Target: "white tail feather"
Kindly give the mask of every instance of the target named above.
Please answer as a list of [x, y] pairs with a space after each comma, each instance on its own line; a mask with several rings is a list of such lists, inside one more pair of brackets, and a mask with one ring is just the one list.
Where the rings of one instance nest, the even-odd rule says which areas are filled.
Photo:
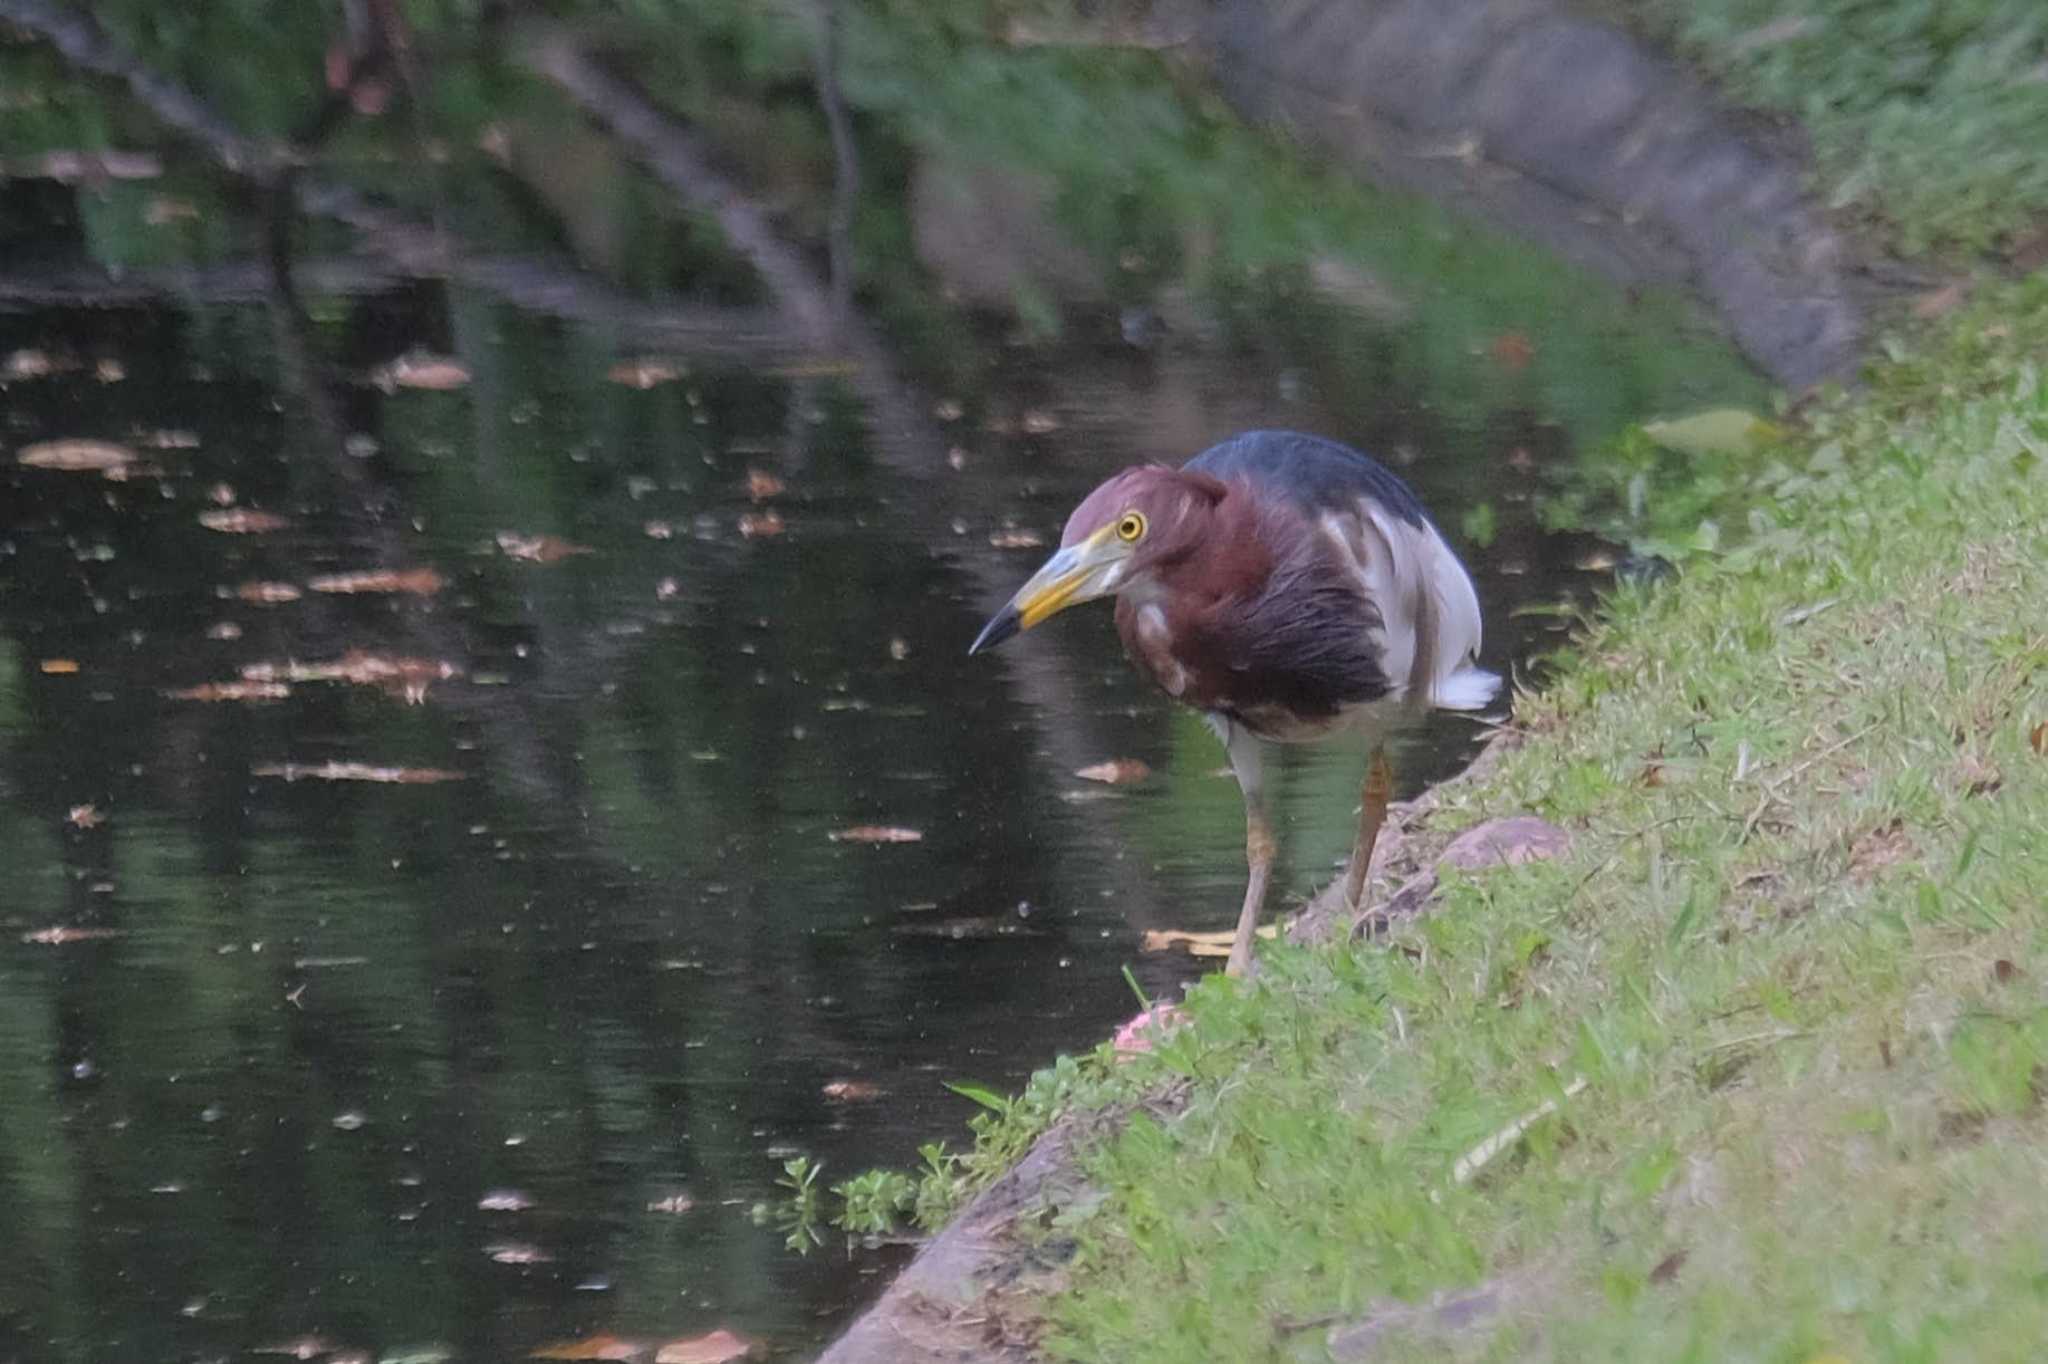
[[1501, 685], [1500, 676], [1469, 665], [1458, 667], [1447, 677], [1437, 680], [1430, 702], [1436, 708], [1467, 711], [1482, 709], [1493, 700]]

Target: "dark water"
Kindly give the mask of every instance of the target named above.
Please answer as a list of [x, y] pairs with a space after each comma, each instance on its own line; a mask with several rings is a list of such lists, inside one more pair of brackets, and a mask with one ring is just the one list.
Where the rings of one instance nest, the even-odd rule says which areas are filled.
[[[1241, 807], [1212, 738], [1128, 675], [1104, 609], [1076, 612], [992, 657], [963, 657], [985, 614], [1036, 564], [1078, 495], [1128, 461], [1173, 459], [1244, 426], [1290, 425], [1360, 442], [1403, 467], [1471, 558], [1489, 617], [1488, 664], [1509, 672], [1555, 642], [1558, 619], [1522, 609], [1586, 599], [1614, 561], [1592, 537], [1543, 531], [1535, 506], [1579, 438], [1696, 393], [1629, 369], [1639, 338], [1586, 331], [1581, 356], [1524, 370], [1507, 310], [1445, 290], [1426, 305], [1472, 313], [1450, 352], [1334, 291], [1250, 285], [1227, 310], [1186, 303], [1158, 336], [1112, 305], [1075, 308], [1060, 339], [1019, 342], [1015, 322], [948, 313], [949, 337], [979, 362], [889, 393], [797, 357], [678, 356], [632, 318], [508, 302], [534, 295], [320, 253], [316, 226], [289, 293], [262, 262], [263, 220], [225, 207], [185, 249], [109, 274], [107, 219], [132, 232], [159, 190], [26, 179], [0, 184], [0, 366], [0, 1094], [0, 1360], [221, 1360], [316, 1335], [324, 1348], [494, 1361], [599, 1331], [655, 1341], [726, 1325], [799, 1359], [871, 1297], [902, 1249], [791, 1252], [749, 1213], [797, 1152], [839, 1177], [961, 1136], [971, 1106], [942, 1080], [1013, 1087], [1063, 1049], [1089, 1047], [1134, 1008], [1121, 969], [1166, 994], [1200, 965], [1137, 951], [1143, 929], [1227, 927], [1242, 887]], [[1287, 892], [1319, 886], [1348, 844], [1356, 757], [1291, 757], [1281, 793]], [[41, 441], [115, 441], [136, 460], [122, 480], [19, 463]], [[1407, 757], [1405, 786], [1455, 770], [1477, 733], [1447, 719]], [[329, 575], [430, 569], [442, 585], [427, 594], [313, 591]], [[444, 388], [372, 382], [409, 352], [457, 356], [467, 377]], [[1114, 788], [1075, 779], [1077, 767], [1140, 758], [1154, 775]], [[188, 690], [256, 677], [276, 694], [224, 700]], [[916, 830], [917, 842], [834, 841], [856, 825]], [[260, 534], [218, 528], [253, 510], [285, 518]]]

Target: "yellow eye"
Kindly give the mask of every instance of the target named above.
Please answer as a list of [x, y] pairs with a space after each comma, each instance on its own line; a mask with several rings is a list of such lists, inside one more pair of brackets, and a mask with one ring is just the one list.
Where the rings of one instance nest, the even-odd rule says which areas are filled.
[[1123, 515], [1116, 524], [1116, 534], [1123, 542], [1134, 542], [1140, 539], [1145, 533], [1147, 526], [1145, 518], [1134, 510]]

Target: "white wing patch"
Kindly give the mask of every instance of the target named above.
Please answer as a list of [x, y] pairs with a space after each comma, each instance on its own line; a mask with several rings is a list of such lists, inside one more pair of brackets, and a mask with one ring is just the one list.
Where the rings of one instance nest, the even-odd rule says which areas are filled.
[[1321, 526], [1378, 610], [1384, 623], [1378, 643], [1382, 670], [1398, 696], [1440, 708], [1466, 710], [1483, 708], [1499, 690], [1500, 678], [1474, 666], [1481, 642], [1481, 618], [1476, 592], [1467, 572], [1432, 525], [1416, 525], [1389, 515], [1369, 499], [1359, 499], [1356, 516], [1325, 514]]

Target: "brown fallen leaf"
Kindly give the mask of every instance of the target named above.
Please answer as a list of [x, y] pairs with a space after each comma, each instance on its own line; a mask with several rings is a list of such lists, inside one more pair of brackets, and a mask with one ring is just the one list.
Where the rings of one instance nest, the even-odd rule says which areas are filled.
[[656, 1364], [725, 1364], [729, 1361], [743, 1358], [752, 1353], [754, 1342], [722, 1328], [701, 1336], [669, 1342], [661, 1347], [655, 1357]]
[[923, 839], [923, 832], [914, 829], [892, 826], [855, 826], [832, 832], [828, 836], [831, 841], [870, 844], [886, 844], [919, 842]]
[[445, 585], [443, 578], [431, 566], [407, 570], [373, 570], [317, 576], [308, 581], [307, 586], [312, 591], [331, 594], [406, 594], [426, 596], [438, 593]]
[[2031, 728], [2029, 736], [2029, 743], [2032, 751], [2039, 755], [2048, 756], [2048, 720]]
[[104, 817], [93, 804], [87, 803], [70, 807], [67, 814], [67, 821], [75, 827], [85, 829], [97, 827], [105, 822]]
[[746, 475], [746, 489], [751, 500], [757, 504], [786, 491], [786, 484], [782, 479], [771, 473], [757, 468], [749, 468]]
[[126, 468], [139, 458], [131, 448], [110, 442], [91, 439], [61, 439], [31, 444], [22, 448], [17, 457], [17, 463], [25, 467], [68, 472], [106, 472]]
[[529, 1357], [535, 1359], [593, 1361], [635, 1361], [644, 1357], [649, 1348], [647, 1343], [622, 1338], [608, 1334], [599, 1334], [582, 1340], [559, 1342], [532, 1351]]
[[1688, 1259], [1688, 1252], [1681, 1248], [1668, 1253], [1649, 1273], [1649, 1282], [1660, 1284], [1672, 1281]]
[[786, 530], [786, 524], [781, 516], [771, 508], [763, 512], [743, 514], [738, 520], [737, 528], [742, 537], [750, 539], [778, 536]]
[[685, 369], [669, 361], [649, 357], [623, 361], [615, 364], [607, 371], [607, 378], [612, 382], [643, 390], [686, 377]]
[[648, 1211], [674, 1215], [678, 1215], [690, 1211], [694, 1206], [694, 1200], [685, 1195], [678, 1194], [646, 1204]]
[[881, 1087], [871, 1082], [848, 1079], [827, 1082], [822, 1088], [822, 1094], [826, 1099], [836, 1102], [853, 1102], [870, 1100], [879, 1097], [882, 1092]]
[[454, 358], [421, 352], [409, 352], [372, 371], [371, 382], [388, 393], [399, 388], [433, 391], [446, 391], [463, 387], [471, 381], [471, 374], [467, 367]]
[[163, 694], [170, 699], [215, 703], [220, 702], [258, 702], [282, 700], [290, 696], [291, 688], [282, 682], [243, 679], [234, 681], [212, 682], [179, 689], [166, 690]]
[[1128, 784], [1140, 782], [1149, 777], [1151, 770], [1142, 760], [1125, 758], [1108, 760], [1079, 769], [1074, 774], [1077, 778], [1108, 784]]
[[244, 602], [260, 605], [281, 604], [299, 600], [303, 594], [299, 588], [287, 582], [255, 581], [242, 584], [235, 589], [235, 595]]
[[1850, 851], [1850, 876], [1860, 882], [1868, 882], [1875, 879], [1887, 869], [1919, 854], [1917, 846], [1901, 819], [1895, 818], [1886, 824], [1868, 831], [1856, 840]]
[[21, 941], [25, 943], [47, 945], [63, 945], [75, 942], [104, 940], [123, 936], [123, 930], [108, 928], [54, 926], [49, 928], [22, 933]]
[[480, 1210], [502, 1212], [516, 1212], [528, 1210], [535, 1206], [534, 1201], [521, 1191], [514, 1189], [495, 1189], [486, 1192], [479, 1200], [477, 1205]]
[[595, 550], [552, 535], [527, 536], [504, 530], [496, 535], [496, 543], [500, 551], [509, 558], [530, 562], [553, 563], [575, 555], [594, 554]]
[[68, 675], [77, 674], [80, 670], [80, 664], [75, 660], [67, 658], [51, 658], [40, 661], [39, 670], [46, 675]]
[[1505, 332], [1494, 338], [1490, 346], [1490, 353], [1495, 363], [1502, 369], [1513, 372], [1526, 368], [1534, 356], [1535, 348], [1527, 336], [1519, 332]]
[[990, 534], [989, 541], [992, 547], [1003, 549], [1024, 549], [1041, 547], [1044, 543], [1043, 537], [1035, 531], [1013, 528], [1006, 528]]
[[301, 780], [356, 781], [375, 783], [408, 784], [434, 783], [465, 779], [466, 773], [443, 769], [374, 766], [357, 762], [330, 761], [322, 764], [269, 764], [251, 768], [251, 775], [257, 777], [277, 777], [289, 782]]
[[271, 512], [239, 507], [203, 511], [198, 516], [199, 523], [207, 529], [230, 534], [261, 534], [283, 529], [290, 524], [288, 518]]

